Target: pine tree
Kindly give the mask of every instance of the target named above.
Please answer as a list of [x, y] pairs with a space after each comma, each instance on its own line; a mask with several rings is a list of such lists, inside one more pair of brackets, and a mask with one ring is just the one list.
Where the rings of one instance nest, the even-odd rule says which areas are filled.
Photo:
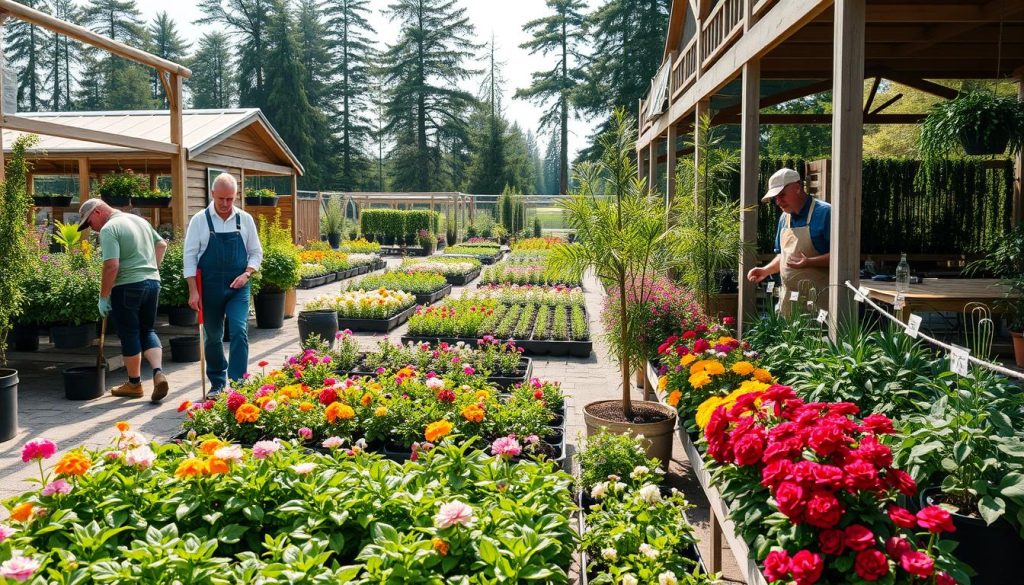
[[388, 87], [387, 116], [387, 130], [395, 139], [396, 144], [389, 155], [394, 166], [393, 189], [425, 191], [457, 179], [460, 169], [454, 164], [447, 180], [441, 175], [443, 163], [442, 144], [454, 146], [466, 142], [465, 116], [474, 97], [458, 88], [461, 81], [476, 73], [462, 65], [479, 47], [471, 41], [475, 29], [455, 0], [397, 0], [390, 7], [391, 18], [401, 23], [401, 31], [395, 44], [389, 46], [384, 57], [385, 81]]
[[242, 107], [263, 107], [267, 99], [267, 78], [268, 56], [270, 48], [269, 33], [272, 12], [278, 0], [201, 0], [198, 7], [207, 15], [195, 22], [199, 24], [211, 24], [225, 27], [228, 33], [241, 41], [236, 45], [237, 57], [238, 104]]
[[189, 61], [189, 66], [194, 74], [187, 81], [190, 90], [192, 107], [198, 109], [208, 108], [213, 109], [228, 108], [232, 106], [232, 100], [235, 93], [235, 74], [230, 53], [228, 36], [220, 32], [205, 33], [199, 41], [197, 50]]
[[548, 141], [546, 152], [543, 163], [544, 167], [545, 186], [546, 188], [544, 194], [551, 195], [558, 194], [558, 187], [560, 175], [560, 150], [557, 134]]
[[[150, 41], [149, 52], [157, 56], [173, 62], [179, 63], [184, 60], [189, 46], [179, 35], [176, 24], [165, 11], [158, 13], [149, 27]], [[165, 89], [159, 78], [156, 70], [151, 68], [150, 73], [151, 96], [157, 100], [161, 108], [165, 109], [169, 107]]]
[[472, 124], [473, 161], [469, 171], [469, 191], [475, 194], [499, 194], [507, 183], [506, 160], [505, 156], [507, 123], [501, 113], [504, 80], [501, 73], [502, 65], [496, 58], [496, 48], [493, 36], [487, 49], [488, 65], [481, 87], [481, 102]]
[[577, 156], [577, 160], [594, 160], [600, 155], [599, 138], [612, 127], [612, 114], [619, 106], [633, 112], [639, 99], [645, 97], [650, 88], [650, 81], [660, 66], [663, 53], [662, 39], [668, 22], [669, 0], [609, 0], [590, 17], [593, 43], [593, 56], [586, 69], [586, 82], [575, 91], [575, 102], [582, 111], [596, 118], [605, 118], [587, 147]]
[[[324, 7], [326, 21], [325, 25], [329, 53], [335, 66], [331, 73], [333, 85], [328, 97], [335, 104], [332, 110], [332, 131], [337, 136], [336, 153], [339, 159], [339, 169], [336, 175], [338, 187], [343, 190], [352, 190], [365, 183], [361, 177], [369, 165], [362, 146], [374, 138], [382, 146], [383, 134], [377, 135], [372, 131], [370, 119], [371, 104], [369, 97], [382, 91], [379, 82], [375, 88], [371, 77], [375, 53], [371, 36], [376, 33], [367, 20], [369, 9], [369, 0], [328, 0]], [[382, 148], [378, 148], [377, 171], [370, 183], [383, 190], [382, 171]]]
[[75, 110], [90, 111], [104, 110], [106, 106], [106, 67], [104, 62], [99, 60], [100, 54], [98, 50], [90, 48], [84, 48], [80, 60], [82, 69], [78, 86], [78, 90], [75, 95], [74, 106]]
[[[66, 36], [48, 32], [43, 64], [47, 72], [45, 82], [49, 89], [49, 108], [53, 111], [70, 111], [73, 107], [73, 71], [78, 70], [82, 49], [81, 44], [70, 39]], [[75, 24], [79, 24], [80, 13], [73, 0], [52, 0], [51, 11], [54, 17]]]
[[521, 193], [531, 191], [535, 182], [535, 175], [529, 152], [527, 137], [518, 125], [514, 123], [508, 129], [504, 136], [505, 163], [504, 168], [505, 183]]
[[530, 163], [534, 180], [531, 190], [533, 194], [542, 194], [546, 193], [544, 182], [543, 162], [541, 158], [539, 145], [536, 136], [531, 129], [526, 133], [526, 143], [527, 153]]
[[582, 61], [580, 49], [587, 31], [587, 24], [583, 12], [585, 5], [584, 0], [547, 0], [546, 5], [555, 12], [548, 16], [528, 22], [524, 27], [524, 31], [532, 33], [534, 38], [520, 46], [525, 49], [529, 49], [531, 54], [539, 52], [544, 55], [554, 52], [557, 58], [555, 66], [548, 71], [533, 72], [531, 86], [518, 90], [516, 97], [529, 98], [543, 106], [550, 103], [550, 107], [545, 111], [540, 120], [541, 129], [557, 128], [559, 132], [560, 160], [559, 193], [564, 194], [568, 192], [569, 167], [568, 160], [568, 125], [572, 95], [581, 81], [579, 65]]
[[326, 108], [327, 94], [326, 89], [330, 73], [330, 60], [325, 35], [325, 27], [322, 21], [323, 16], [318, 0], [298, 0], [297, 36], [300, 59], [304, 71], [303, 84], [310, 104], [321, 111]]
[[[15, 18], [10, 21], [6, 40], [8, 49], [7, 57], [13, 65], [19, 68], [18, 75], [17, 100], [18, 106], [32, 112], [42, 110], [44, 91], [44, 83], [42, 76], [47, 31], [20, 19]], [[49, 13], [49, 7], [45, 0], [19, 0], [20, 3], [30, 8]]]
[[[83, 76], [83, 91], [92, 96], [85, 102], [93, 104], [99, 102], [99, 109], [109, 110], [134, 109], [151, 109], [156, 107], [157, 102], [150, 97], [148, 70], [138, 64], [96, 49], [88, 50], [91, 58], [86, 64], [87, 69]], [[92, 0], [83, 10], [83, 22], [96, 32], [114, 40], [139, 48], [146, 48], [148, 41], [148, 33], [143, 24], [140, 13], [134, 0]], [[86, 80], [98, 82], [101, 86], [95, 89], [84, 87]]]

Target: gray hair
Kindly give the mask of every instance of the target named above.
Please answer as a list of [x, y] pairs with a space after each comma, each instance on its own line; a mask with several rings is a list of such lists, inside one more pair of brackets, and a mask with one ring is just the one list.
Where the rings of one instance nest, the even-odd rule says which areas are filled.
[[216, 191], [219, 186], [225, 187], [230, 187], [233, 193], [237, 193], [238, 189], [237, 185], [237, 181], [232, 174], [224, 172], [215, 177], [211, 190], [212, 191]]

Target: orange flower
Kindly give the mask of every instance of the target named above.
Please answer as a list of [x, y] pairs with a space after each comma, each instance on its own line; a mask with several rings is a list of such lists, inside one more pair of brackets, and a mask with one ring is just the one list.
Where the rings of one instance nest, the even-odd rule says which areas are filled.
[[308, 412], [308, 411], [313, 409], [314, 405], [310, 402], [306, 401], [302, 401], [299, 406], [299, 410], [302, 412]]
[[78, 476], [84, 475], [91, 466], [91, 459], [82, 453], [72, 451], [63, 456], [54, 467], [54, 471], [59, 475]]
[[484, 408], [477, 404], [472, 404], [463, 408], [461, 412], [462, 415], [468, 422], [479, 423], [483, 421], [485, 414]]
[[447, 556], [449, 549], [449, 545], [445, 541], [435, 536], [432, 540], [432, 548], [442, 556]]
[[230, 445], [230, 443], [224, 442], [218, 439], [209, 439], [202, 442], [200, 446], [200, 451], [207, 456], [212, 456], [214, 452], [222, 447]]
[[711, 378], [706, 372], [700, 371], [690, 376], [688, 381], [691, 386], [696, 389], [704, 386], [712, 382]]
[[22, 522], [28, 522], [33, 516], [35, 511], [34, 504], [27, 502], [14, 507], [10, 512], [10, 518], [15, 521]]
[[362, 396], [360, 403], [364, 406], [368, 406], [372, 403], [373, 399], [372, 395], [368, 393], [367, 393]]
[[355, 414], [354, 410], [346, 404], [338, 402], [334, 402], [329, 405], [325, 411], [325, 416], [329, 423], [332, 424], [338, 419], [347, 420], [354, 418]]
[[383, 406], [380, 406], [376, 408], [374, 412], [374, 416], [378, 417], [382, 417], [387, 415], [388, 411], [387, 407]]
[[681, 397], [681, 393], [678, 389], [671, 392], [666, 400], [667, 404], [673, 407], [677, 406]]
[[440, 439], [451, 433], [453, 426], [449, 421], [444, 420], [429, 423], [425, 431], [425, 439], [430, 442], [435, 443]]
[[205, 473], [207, 467], [205, 462], [197, 458], [188, 458], [180, 463], [174, 474], [176, 477], [185, 478]]
[[129, 430], [130, 426], [128, 422], [124, 421], [118, 421], [115, 426], [119, 432], [123, 433]]
[[771, 383], [773, 378], [772, 375], [768, 370], [760, 368], [754, 369], [753, 375], [756, 380], [763, 383]]
[[732, 365], [731, 371], [742, 376], [746, 376], [752, 373], [755, 369], [754, 365], [747, 361], [739, 361]]
[[259, 419], [261, 411], [260, 407], [250, 403], [246, 403], [238, 407], [238, 408], [235, 412], [236, 421], [240, 424], [245, 423], [254, 423]]
[[229, 469], [229, 465], [225, 460], [214, 457], [211, 457], [206, 464], [205, 474], [212, 475], [228, 473]]
[[476, 399], [481, 401], [486, 400], [490, 397], [490, 393], [486, 390], [477, 390], [474, 395]]

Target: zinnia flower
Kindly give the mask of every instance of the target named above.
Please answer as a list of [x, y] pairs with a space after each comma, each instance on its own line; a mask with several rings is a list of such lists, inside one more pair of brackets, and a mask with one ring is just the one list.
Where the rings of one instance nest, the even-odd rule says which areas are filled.
[[180, 463], [175, 471], [174, 476], [181, 478], [186, 478], [205, 473], [207, 469], [207, 465], [203, 460], [192, 457], [184, 460]]
[[129, 465], [135, 466], [143, 469], [151, 467], [155, 461], [156, 455], [149, 446], [145, 445], [127, 451], [125, 455], [125, 463]]
[[265, 440], [263, 441], [259, 441], [254, 444], [252, 448], [252, 454], [255, 459], [265, 459], [276, 452], [281, 448], [278, 442]]
[[33, 559], [20, 556], [15, 556], [10, 559], [0, 564], [0, 576], [20, 582], [27, 581], [40, 566], [40, 562]]
[[71, 485], [62, 479], [58, 479], [46, 485], [41, 492], [43, 496], [51, 496], [55, 494], [65, 495], [71, 491]]
[[442, 505], [434, 519], [435, 526], [440, 529], [445, 529], [457, 525], [470, 526], [474, 520], [474, 513], [472, 507], [460, 501], [456, 500]]
[[662, 501], [661, 495], [658, 486], [651, 484], [649, 484], [642, 487], [639, 492], [640, 497], [648, 504], [652, 506]]
[[435, 443], [440, 439], [451, 433], [453, 426], [448, 420], [441, 420], [429, 423], [425, 431], [425, 439], [431, 443]]
[[355, 417], [355, 412], [350, 405], [339, 402], [333, 402], [325, 409], [325, 417], [330, 424], [334, 424], [338, 419], [345, 420], [349, 420]]
[[259, 407], [254, 404], [248, 403], [239, 406], [235, 412], [236, 421], [240, 424], [247, 423], [254, 423], [259, 419], [261, 411]]
[[28, 462], [34, 459], [42, 460], [50, 458], [57, 451], [57, 447], [55, 443], [48, 439], [35, 439], [28, 442], [23, 446], [21, 455], [23, 462]]
[[20, 522], [27, 522], [34, 516], [35, 508], [33, 504], [29, 502], [26, 502], [14, 507], [10, 511], [10, 518], [15, 521]]
[[225, 461], [234, 462], [242, 460], [244, 454], [241, 447], [238, 445], [230, 445], [217, 449], [214, 454], [214, 457]]
[[316, 467], [316, 463], [312, 462], [305, 462], [297, 464], [290, 466], [297, 474], [302, 475], [306, 475], [312, 472]]
[[446, 556], [449, 551], [449, 546], [447, 542], [440, 538], [434, 537], [432, 540], [432, 548], [442, 556]]
[[297, 431], [298, 436], [303, 440], [311, 440], [313, 435], [312, 430], [307, 427], [300, 427]]
[[462, 416], [469, 422], [476, 423], [482, 422], [485, 416], [485, 411], [479, 404], [470, 404], [463, 408], [461, 412]]
[[513, 436], [497, 438], [492, 444], [491, 449], [491, 454], [497, 456], [514, 457], [520, 455], [522, 449], [520, 444]]
[[678, 581], [675, 575], [672, 571], [668, 571], [661, 573], [658, 577], [658, 581], [659, 585], [677, 585]]
[[4, 542], [8, 538], [13, 535], [16, 531], [15, 529], [0, 523], [0, 543]]
[[333, 436], [324, 440], [322, 444], [323, 447], [329, 449], [334, 449], [340, 447], [344, 444], [344, 440], [337, 436]]
[[91, 466], [91, 459], [86, 455], [80, 452], [73, 451], [65, 454], [54, 467], [54, 471], [59, 475], [76, 476], [80, 476], [85, 474]]

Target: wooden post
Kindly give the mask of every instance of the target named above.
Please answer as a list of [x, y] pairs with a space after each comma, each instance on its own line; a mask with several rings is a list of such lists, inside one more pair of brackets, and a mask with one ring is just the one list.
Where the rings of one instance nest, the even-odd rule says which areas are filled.
[[648, 173], [648, 185], [652, 188], [656, 188], [658, 182], [657, 153], [658, 144], [660, 140], [660, 136], [655, 136], [651, 141], [648, 147], [648, 152], [649, 158], [648, 162], [649, 166]]
[[692, 133], [694, 146], [694, 167], [695, 171], [694, 190], [693, 197], [696, 205], [702, 205], [699, 189], [700, 182], [699, 177], [703, 154], [705, 146], [701, 141], [699, 130], [701, 125], [701, 118], [708, 114], [710, 107], [709, 99], [706, 98], [696, 101], [695, 108]]
[[746, 273], [757, 264], [756, 246], [757, 242], [758, 208], [760, 196], [758, 192], [759, 156], [759, 140], [760, 64], [759, 60], [753, 60], [744, 64], [742, 71], [741, 104], [741, 165], [740, 169], [741, 183], [740, 239], [742, 243], [739, 274], [739, 296], [736, 316], [739, 335], [743, 335], [748, 319], [753, 318], [756, 307], [756, 289], [754, 284], [746, 279]]
[[[1018, 226], [1024, 219], [1024, 149], [1018, 150], [1014, 158], [1014, 168], [1013, 172], [1014, 180], [1013, 201], [1012, 199], [1013, 206], [1011, 222], [1013, 227]], [[1017, 79], [1017, 96], [1019, 101], [1024, 102], [1024, 68], [1016, 70], [1015, 75]]]
[[[183, 126], [182, 113], [183, 103], [182, 80], [181, 76], [175, 73], [169, 73], [169, 84], [171, 90], [168, 94], [170, 125], [170, 140], [177, 148], [177, 152], [171, 155], [172, 203], [172, 222], [174, 230], [185, 230], [188, 215], [187, 188], [186, 189], [187, 166], [186, 153], [183, 141]], [[164, 75], [163, 71], [158, 74]]]
[[6, 37], [4, 24], [7, 17], [6, 14], [0, 14], [0, 182], [5, 181], [5, 162], [3, 152], [2, 126], [4, 113], [3, 108], [3, 66], [6, 62], [5, 49], [3, 41]]
[[90, 176], [90, 162], [88, 158], [83, 157], [78, 159], [79, 193], [80, 204], [83, 203], [90, 198], [91, 193]]
[[833, 101], [832, 168], [831, 185], [832, 199], [829, 289], [830, 335], [835, 340], [841, 324], [857, 317], [853, 304], [853, 296], [844, 283], [848, 280], [857, 287], [859, 280], [862, 172], [863, 91], [865, 56], [864, 40], [866, 0], [836, 0], [834, 6]]
[[665, 202], [670, 206], [676, 195], [676, 173], [677, 157], [676, 153], [679, 133], [677, 124], [671, 123], [667, 129], [666, 150], [665, 185]]
[[646, 159], [646, 155], [649, 150], [650, 149], [641, 147], [637, 151], [637, 159], [638, 175], [640, 179], [648, 178], [649, 166]]
[[[298, 240], [298, 230], [297, 223], [298, 215], [298, 200], [297, 177], [297, 173], [294, 169], [291, 175], [292, 181], [292, 228], [293, 243], [300, 244]], [[320, 236], [319, 231], [319, 225], [318, 223], [316, 237], [311, 239], [314, 241], [319, 241]]]

